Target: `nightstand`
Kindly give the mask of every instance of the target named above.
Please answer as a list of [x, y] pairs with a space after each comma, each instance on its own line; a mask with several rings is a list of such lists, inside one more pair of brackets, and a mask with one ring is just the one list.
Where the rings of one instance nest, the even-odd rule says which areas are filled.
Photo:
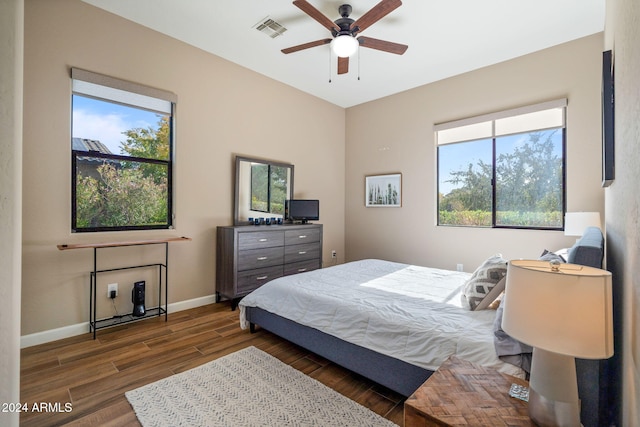
[[463, 425], [468, 426], [534, 426], [528, 415], [527, 403], [523, 401], [509, 396], [510, 385], [514, 383], [524, 386], [529, 386], [526, 381], [499, 372], [494, 369], [482, 367], [451, 356], [404, 403], [404, 427], [449, 426]]

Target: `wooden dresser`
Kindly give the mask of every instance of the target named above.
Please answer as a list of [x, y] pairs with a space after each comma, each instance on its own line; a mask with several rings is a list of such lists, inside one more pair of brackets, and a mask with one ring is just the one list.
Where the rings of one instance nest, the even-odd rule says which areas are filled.
[[321, 224], [286, 224], [284, 225], [261, 225], [225, 226], [217, 227], [216, 268], [216, 302], [223, 297], [233, 300], [233, 309], [239, 299], [274, 278], [319, 269], [322, 264], [322, 237], [323, 229]]

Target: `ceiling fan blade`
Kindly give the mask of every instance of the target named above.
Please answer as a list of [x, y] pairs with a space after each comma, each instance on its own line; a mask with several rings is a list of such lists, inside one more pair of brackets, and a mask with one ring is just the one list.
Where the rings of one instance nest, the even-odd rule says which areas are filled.
[[370, 26], [403, 4], [401, 0], [383, 0], [351, 24], [350, 29], [353, 30], [358, 26], [358, 31], [363, 31]]
[[328, 44], [333, 40], [331, 39], [321, 39], [323, 40], [318, 40], [287, 48], [281, 50], [282, 53], [287, 54], [297, 52], [306, 49], [327, 44]]
[[349, 63], [349, 58], [347, 57], [338, 57], [338, 69], [337, 74], [344, 74], [348, 73]]
[[360, 46], [378, 50], [390, 53], [401, 55], [407, 50], [408, 46], [406, 45], [396, 43], [363, 36], [362, 36], [357, 39], [360, 44]]
[[337, 31], [339, 30], [334, 23], [317, 9], [305, 0], [296, 0], [292, 3], [299, 8], [308, 15], [312, 18], [318, 22], [330, 31]]

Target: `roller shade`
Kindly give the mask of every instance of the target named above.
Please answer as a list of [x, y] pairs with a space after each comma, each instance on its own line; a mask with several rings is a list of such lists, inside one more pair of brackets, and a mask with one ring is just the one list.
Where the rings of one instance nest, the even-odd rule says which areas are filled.
[[172, 104], [177, 102], [177, 96], [170, 92], [122, 80], [76, 68], [71, 68], [72, 86], [72, 90], [74, 94], [98, 98], [117, 102], [122, 104], [131, 105], [165, 114], [172, 114]]
[[532, 105], [444, 123], [435, 125], [436, 141], [438, 145], [475, 140], [532, 131], [564, 127], [566, 122], [566, 116], [565, 112], [567, 103], [566, 98]]

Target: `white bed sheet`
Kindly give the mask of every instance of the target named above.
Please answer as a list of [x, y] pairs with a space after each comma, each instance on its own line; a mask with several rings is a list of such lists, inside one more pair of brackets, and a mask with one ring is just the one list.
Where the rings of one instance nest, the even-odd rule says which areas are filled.
[[265, 284], [242, 299], [239, 305], [241, 327], [246, 329], [245, 306], [258, 307], [303, 325], [311, 327], [349, 342], [430, 370], [436, 370], [450, 355], [455, 354], [460, 358], [522, 378], [524, 372], [516, 366], [502, 362], [496, 355], [493, 339], [494, 310], [470, 311], [461, 307], [460, 293], [465, 281], [470, 277], [469, 273], [443, 270], [378, 260], [368, 259], [276, 279]]

